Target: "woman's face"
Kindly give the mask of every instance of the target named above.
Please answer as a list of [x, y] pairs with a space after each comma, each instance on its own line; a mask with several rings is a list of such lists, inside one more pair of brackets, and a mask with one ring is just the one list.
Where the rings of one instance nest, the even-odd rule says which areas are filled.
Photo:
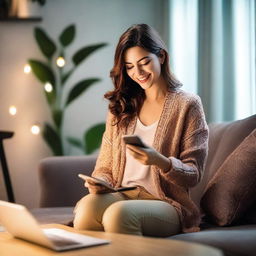
[[164, 55], [161, 57], [159, 57], [154, 54], [149, 52], [142, 48], [138, 46], [137, 46], [129, 48], [125, 52], [124, 57], [126, 69], [126, 71], [129, 77], [140, 85], [143, 89], [147, 89], [157, 84], [161, 75], [161, 64], [163, 63], [164, 59]]

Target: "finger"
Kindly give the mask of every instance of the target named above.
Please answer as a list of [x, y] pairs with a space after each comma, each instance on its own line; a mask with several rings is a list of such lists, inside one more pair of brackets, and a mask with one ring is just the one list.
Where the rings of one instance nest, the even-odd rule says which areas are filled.
[[128, 154], [131, 154], [135, 159], [140, 161], [144, 161], [145, 158], [146, 160], [146, 155], [135, 152], [131, 150], [127, 151], [130, 153]]
[[145, 154], [147, 151], [148, 150], [142, 147], [131, 145], [127, 145], [127, 148], [131, 150], [141, 154]]
[[89, 187], [88, 189], [90, 194], [97, 194], [98, 193], [97, 189]]
[[95, 183], [92, 181], [86, 181], [84, 184], [85, 187], [90, 188], [95, 188], [96, 186], [96, 188], [102, 185]]
[[134, 146], [130, 147], [131, 146], [127, 147], [128, 150], [134, 152], [138, 153], [139, 154], [145, 154], [145, 151], [139, 149], [141, 148], [137, 147], [132, 147]]
[[97, 186], [101, 185], [98, 181], [94, 181], [94, 180], [89, 179], [85, 181], [87, 182], [87, 183], [93, 186]]
[[98, 194], [108, 193], [112, 192], [110, 191], [109, 190], [102, 186], [96, 187], [95, 186], [87, 188], [89, 189], [89, 193], [92, 194]]
[[128, 153], [132, 155], [133, 156], [138, 156], [138, 157], [143, 155], [139, 153], [130, 149], [128, 149]]

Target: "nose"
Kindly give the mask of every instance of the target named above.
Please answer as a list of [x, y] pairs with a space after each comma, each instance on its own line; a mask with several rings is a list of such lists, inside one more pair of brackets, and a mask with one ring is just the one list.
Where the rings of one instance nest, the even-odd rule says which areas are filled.
[[138, 76], [143, 75], [144, 74], [144, 70], [143, 70], [142, 66], [138, 65], [135, 67], [135, 75]]

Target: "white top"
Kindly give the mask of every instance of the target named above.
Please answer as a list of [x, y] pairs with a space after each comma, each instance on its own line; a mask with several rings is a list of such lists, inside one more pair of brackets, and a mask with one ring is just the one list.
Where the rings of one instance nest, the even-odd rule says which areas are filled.
[[[155, 196], [159, 198], [159, 196], [156, 190], [153, 177], [153, 173], [151, 172], [150, 167], [149, 165], [144, 165], [137, 160], [126, 150], [126, 162], [124, 174], [122, 182], [122, 186], [132, 186], [137, 185], [142, 186], [150, 193]], [[148, 126], [143, 125], [139, 119], [138, 117], [134, 133], [134, 135], [138, 135], [142, 140], [147, 145], [152, 147], [153, 142], [155, 133], [158, 123], [158, 121]]]

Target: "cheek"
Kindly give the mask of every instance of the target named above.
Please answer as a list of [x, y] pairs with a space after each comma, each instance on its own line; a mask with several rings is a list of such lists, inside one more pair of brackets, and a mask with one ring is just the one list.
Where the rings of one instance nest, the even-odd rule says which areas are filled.
[[160, 75], [161, 71], [161, 65], [158, 63], [154, 63], [151, 68], [153, 72], [157, 75]]
[[159, 76], [157, 75], [161, 72], [161, 68], [160, 63], [157, 62], [157, 61], [153, 61], [147, 65], [144, 70], [147, 72], [154, 73], [154, 76]]

